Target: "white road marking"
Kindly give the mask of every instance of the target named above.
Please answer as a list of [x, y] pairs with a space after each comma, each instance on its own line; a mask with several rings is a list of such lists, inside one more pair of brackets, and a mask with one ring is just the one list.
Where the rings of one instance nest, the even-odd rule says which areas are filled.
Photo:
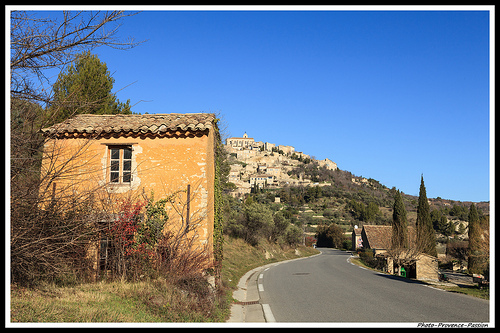
[[262, 308], [263, 308], [264, 315], [266, 322], [276, 322], [276, 321], [269, 305], [270, 304], [262, 304]]
[[259, 283], [258, 286], [258, 288], [259, 292], [263, 292], [264, 290], [263, 284]]

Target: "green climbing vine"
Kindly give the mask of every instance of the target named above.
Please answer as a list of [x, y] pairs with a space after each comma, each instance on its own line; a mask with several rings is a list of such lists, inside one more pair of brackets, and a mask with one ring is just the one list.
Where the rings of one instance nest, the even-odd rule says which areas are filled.
[[222, 165], [224, 161], [224, 153], [218, 126], [219, 119], [215, 117], [214, 124], [214, 140], [215, 162], [214, 198], [214, 221], [213, 244], [214, 258], [215, 262], [216, 278], [220, 280], [220, 271], [222, 266], [223, 254], [223, 244], [224, 240], [223, 231], [223, 213], [222, 209], [223, 207], [222, 184]]

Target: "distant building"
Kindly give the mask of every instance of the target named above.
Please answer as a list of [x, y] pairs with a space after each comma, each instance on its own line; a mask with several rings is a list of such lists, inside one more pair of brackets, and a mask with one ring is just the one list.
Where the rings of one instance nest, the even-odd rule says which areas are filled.
[[237, 153], [237, 159], [241, 161], [243, 161], [249, 158], [257, 156], [258, 153], [257, 150], [245, 149], [241, 149], [243, 150], [237, 150], [236, 155]]
[[271, 175], [275, 177], [277, 179], [281, 177], [281, 167], [267, 167], [266, 173]]
[[272, 143], [266, 142], [264, 144], [264, 150], [267, 151], [272, 151], [272, 150], [276, 145]]
[[260, 188], [262, 188], [267, 185], [273, 183], [273, 177], [272, 175], [264, 174], [255, 174], [250, 176], [250, 183], [252, 187], [257, 186]]
[[363, 248], [363, 244], [361, 234], [362, 229], [358, 228], [358, 227], [356, 224], [352, 233], [352, 250], [355, 251], [358, 249], [359, 249]]
[[233, 137], [226, 139], [226, 145], [236, 148], [238, 147], [245, 148], [251, 147], [254, 143], [255, 142], [254, 138], [249, 138], [246, 132], [245, 132], [243, 136], [244, 137]]
[[[248, 192], [256, 185], [261, 188], [267, 185], [278, 186], [330, 186], [331, 182], [314, 183], [305, 177], [303, 173], [299, 174], [299, 179], [294, 175], [288, 173], [295, 168], [306, 159], [316, 159], [302, 152], [296, 152], [294, 146], [280, 145], [263, 141], [256, 141], [245, 133], [242, 137], [230, 137], [225, 140], [225, 148], [231, 157], [231, 171], [229, 177], [230, 182], [236, 185], [238, 190], [232, 191], [232, 195], [238, 196]], [[318, 161], [319, 165], [331, 170], [337, 170], [337, 164], [328, 159]]]
[[336, 163], [327, 158], [323, 159], [325, 160], [318, 160], [318, 164], [321, 166], [323, 166], [330, 170], [337, 170], [338, 168]]
[[[392, 226], [376, 225], [364, 225], [361, 231], [362, 247], [366, 250], [372, 250], [375, 257], [384, 262], [384, 270], [390, 274], [397, 274], [399, 267], [396, 263], [395, 258], [390, 255], [388, 251], [391, 245], [392, 231]], [[402, 265], [406, 271], [407, 277], [422, 280], [438, 280], [438, 262], [437, 258], [423, 253], [417, 253], [407, 256], [406, 254], [412, 252], [413, 242], [416, 230], [412, 227], [408, 227], [408, 233], [410, 248], [402, 254], [408, 258]], [[358, 235], [357, 229], [353, 229], [352, 238], [355, 239]]]
[[294, 153], [295, 152], [295, 148], [293, 146], [279, 145], [278, 146], [278, 150], [282, 150], [285, 155], [290, 155]]

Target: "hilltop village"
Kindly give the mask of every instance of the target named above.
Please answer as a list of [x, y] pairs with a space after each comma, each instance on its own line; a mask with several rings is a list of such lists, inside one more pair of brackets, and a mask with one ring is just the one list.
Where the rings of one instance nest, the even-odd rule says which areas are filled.
[[[324, 182], [319, 182], [301, 170], [307, 170], [306, 165], [314, 164], [332, 171], [339, 170], [337, 164], [329, 159], [317, 160], [312, 156], [296, 150], [293, 146], [279, 145], [267, 142], [256, 141], [245, 133], [242, 137], [231, 137], [226, 139], [225, 145], [230, 166], [229, 180], [234, 186], [230, 193], [233, 197], [242, 198], [246, 194], [257, 188], [277, 189], [287, 187], [328, 187], [322, 190], [326, 198], [326, 192], [335, 193], [338, 200], [330, 201], [325, 198], [319, 203], [306, 203], [300, 208], [305, 212], [310, 213], [315, 222], [327, 221], [333, 221], [344, 228], [346, 232], [351, 232], [353, 225], [368, 222], [384, 225], [389, 225], [392, 218], [393, 199], [396, 188], [389, 189], [375, 180], [353, 175], [349, 171], [344, 171], [335, 176], [335, 180], [328, 176]], [[433, 221], [438, 220], [441, 215], [447, 216], [447, 222], [452, 222], [451, 232], [464, 229], [455, 235], [462, 240], [467, 235], [466, 231], [468, 226], [468, 208], [472, 202], [460, 202], [438, 197], [427, 199], [433, 212]], [[416, 220], [416, 208], [418, 197], [403, 193], [410, 225], [414, 225]], [[379, 206], [373, 219], [365, 219], [359, 213], [371, 203]], [[475, 206], [487, 215], [489, 211], [489, 202], [478, 202]], [[278, 202], [283, 201], [278, 194], [274, 200]], [[324, 215], [326, 211], [329, 218]], [[310, 224], [316, 224], [309, 220]]]
[[233, 183], [236, 187], [231, 193], [233, 196], [238, 197], [251, 192], [252, 188], [277, 187], [281, 187], [286, 185], [319, 186], [332, 185], [329, 183], [314, 183], [309, 179], [304, 179], [303, 175], [296, 176], [290, 173], [299, 163], [309, 163], [314, 161], [330, 170], [337, 170], [337, 164], [329, 159], [320, 160], [316, 160], [312, 157], [302, 152], [296, 151], [293, 146], [281, 145], [277, 145], [273, 143], [257, 141], [245, 134], [241, 137], [235, 137], [227, 138], [225, 146], [229, 156], [229, 162], [231, 166], [229, 177], [229, 182]]

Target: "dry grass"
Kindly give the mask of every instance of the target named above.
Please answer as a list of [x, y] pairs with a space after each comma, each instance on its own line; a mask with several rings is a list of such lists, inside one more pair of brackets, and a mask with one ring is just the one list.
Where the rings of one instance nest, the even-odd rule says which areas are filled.
[[485, 288], [481, 289], [477, 286], [469, 286], [465, 285], [457, 286], [448, 286], [434, 285], [434, 287], [442, 289], [451, 292], [460, 293], [475, 297], [484, 299], [489, 300], [490, 298], [489, 288]]
[[226, 235], [224, 246], [224, 258], [222, 268], [222, 274], [224, 282], [231, 288], [235, 288], [240, 278], [248, 271], [256, 267], [275, 262], [302, 257], [309, 256], [320, 252], [312, 247], [298, 246], [299, 255], [295, 253], [295, 248], [289, 247], [283, 248], [276, 244], [265, 241], [261, 241], [258, 246], [251, 246], [243, 240], [238, 238], [233, 238]]
[[144, 322], [194, 322], [221, 321], [225, 319], [225, 314], [218, 310], [207, 286], [200, 283], [197, 289], [183, 288], [182, 283], [174, 284], [162, 279], [138, 282], [105, 282], [90, 284], [83, 284], [73, 287], [59, 287], [52, 285], [46, 285], [33, 289], [11, 287], [11, 322]]
[[118, 281], [81, 284], [74, 286], [61, 287], [51, 284], [42, 284], [34, 288], [11, 286], [11, 322], [38, 323], [52, 322], [57, 323], [85, 322], [114, 323], [126, 322], [145, 323], [184, 322], [224, 322], [228, 317], [232, 291], [243, 274], [251, 269], [265, 264], [315, 254], [318, 250], [311, 248], [300, 247], [298, 256], [293, 248], [282, 248], [278, 245], [264, 242], [255, 247], [249, 245], [242, 240], [226, 236], [222, 276], [224, 287], [217, 296], [211, 290], [205, 279], [196, 275], [173, 278], [169, 280], [155, 279], [133, 282]]

